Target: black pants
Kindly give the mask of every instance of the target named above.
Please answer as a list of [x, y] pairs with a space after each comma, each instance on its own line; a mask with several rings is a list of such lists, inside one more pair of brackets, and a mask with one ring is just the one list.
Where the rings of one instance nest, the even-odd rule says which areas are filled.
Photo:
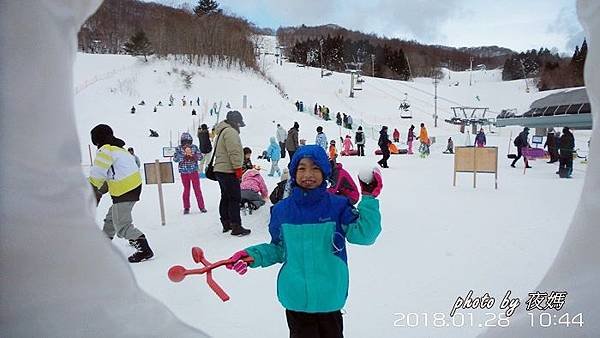
[[240, 181], [235, 176], [233, 173], [227, 173], [215, 172], [215, 175], [219, 184], [221, 195], [219, 210], [222, 223], [236, 224], [241, 225], [240, 207], [241, 199]]
[[378, 163], [383, 167], [388, 167], [388, 165], [387, 160], [388, 160], [390, 156], [390, 152], [388, 148], [387, 147], [385, 148], [381, 148], [382, 153], [383, 157]]
[[280, 147], [281, 151], [281, 158], [285, 158], [286, 150], [285, 146], [285, 142], [279, 142]]
[[290, 338], [343, 338], [343, 320], [341, 312], [337, 311], [325, 313], [308, 313], [286, 310], [286, 316], [288, 325], [290, 332]]
[[288, 150], [290, 161], [290, 163], [292, 159], [295, 152], [296, 152], [295, 150], [293, 151]]
[[522, 156], [522, 147], [517, 147], [517, 156], [513, 161], [511, 165], [512, 166], [514, 166], [517, 161], [522, 157], [523, 157], [525, 165], [525, 166], [529, 166], [527, 158]]
[[560, 152], [559, 165], [559, 173], [563, 173], [562, 175], [566, 176], [570, 176], [572, 175], [573, 165], [573, 152], [570, 150], [561, 150]]
[[555, 147], [550, 148], [549, 146], [548, 151], [550, 155], [550, 162], [555, 162], [559, 160], [559, 153], [557, 148]]
[[357, 144], [358, 156], [365, 156], [364, 153], [364, 144]]

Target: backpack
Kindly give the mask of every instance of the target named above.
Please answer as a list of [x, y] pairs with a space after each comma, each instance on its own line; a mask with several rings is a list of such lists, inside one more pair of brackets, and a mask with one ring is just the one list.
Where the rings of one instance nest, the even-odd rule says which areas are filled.
[[356, 133], [355, 138], [355, 142], [358, 143], [363, 141], [363, 133]]
[[272, 192], [269, 197], [273, 205], [280, 201], [283, 198], [285, 190], [285, 186], [287, 182], [287, 180], [279, 182]]
[[520, 135], [516, 137], [513, 143], [516, 147], [521, 147], [522, 145], [522, 139], [521, 135]]

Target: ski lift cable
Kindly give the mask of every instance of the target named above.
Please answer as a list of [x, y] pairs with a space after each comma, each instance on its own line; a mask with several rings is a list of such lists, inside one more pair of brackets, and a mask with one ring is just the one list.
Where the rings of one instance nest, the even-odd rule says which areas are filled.
[[[430, 102], [424, 100], [417, 97], [413, 97], [411, 100], [419, 101], [423, 103], [420, 106], [417, 102], [412, 102], [411, 105], [413, 107], [418, 107], [422, 108], [420, 109], [422, 114], [431, 115], [432, 117], [436, 114], [427, 113], [428, 110], [429, 112], [434, 105]], [[391, 97], [401, 101], [402, 101], [403, 103], [404, 99], [400, 99], [399, 97], [373, 85], [372, 81], [369, 81], [369, 86]], [[438, 108], [444, 108], [439, 106], [438, 106]]]
[[[425, 94], [429, 96], [433, 97], [436, 96], [432, 93], [414, 86], [408, 84], [402, 81], [399, 81], [399, 84], [410, 88], [414, 90]], [[438, 99], [446, 101], [454, 105], [464, 106], [463, 104], [446, 98], [442, 96], [438, 95]], [[389, 84], [384, 81], [378, 81], [381, 83], [391, 88], [393, 88], [394, 87], [390, 84]], [[380, 80], [382, 79], [378, 79], [376, 80]], [[393, 89], [397, 90], [396, 88]]]

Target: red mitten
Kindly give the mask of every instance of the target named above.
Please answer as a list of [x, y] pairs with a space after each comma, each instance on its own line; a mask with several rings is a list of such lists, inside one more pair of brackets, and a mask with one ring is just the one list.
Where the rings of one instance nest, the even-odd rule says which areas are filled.
[[242, 175], [243, 175], [243, 171], [242, 168], [238, 168], [236, 169], [235, 170], [235, 175], [237, 179], [241, 179]]
[[245, 261], [241, 260], [243, 259], [250, 256], [248, 254], [245, 250], [241, 250], [232, 255], [230, 259], [232, 261], [236, 263], [226, 264], [226, 268], [232, 270], [236, 271], [238, 274], [242, 275], [246, 273], [247, 271], [248, 265]]
[[358, 179], [360, 183], [361, 189], [363, 195], [369, 195], [375, 197], [379, 195], [383, 187], [383, 182], [381, 174], [378, 168], [371, 169], [362, 169], [359, 173]]

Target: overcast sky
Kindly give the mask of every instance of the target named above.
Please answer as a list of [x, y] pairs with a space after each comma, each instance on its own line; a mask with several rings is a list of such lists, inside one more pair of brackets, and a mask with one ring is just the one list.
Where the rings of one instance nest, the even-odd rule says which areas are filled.
[[[577, 19], [574, 0], [377, 0], [217, 0], [224, 10], [246, 18], [258, 26], [274, 28], [304, 24], [311, 26], [333, 23], [351, 29], [383, 36], [414, 40], [427, 44], [438, 44], [456, 47], [486, 46], [496, 45], [522, 51], [543, 46], [550, 49], [554, 47], [562, 53], [572, 54], [576, 45], [580, 45], [583, 40], [583, 31]], [[194, 0], [151, 0], [176, 7], [186, 3], [191, 7], [198, 2]]]

